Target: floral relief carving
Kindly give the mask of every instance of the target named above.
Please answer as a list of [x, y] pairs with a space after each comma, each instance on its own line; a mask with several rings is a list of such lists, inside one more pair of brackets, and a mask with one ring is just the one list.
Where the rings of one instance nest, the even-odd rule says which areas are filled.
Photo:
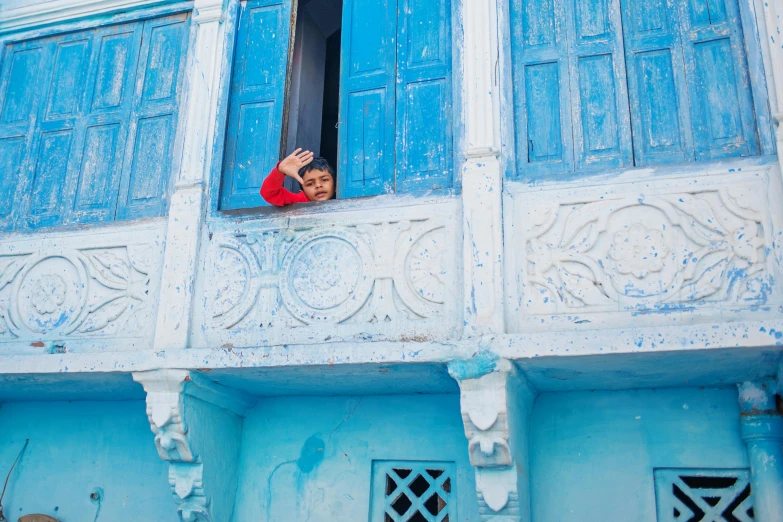
[[663, 267], [663, 257], [668, 253], [669, 248], [664, 239], [663, 233], [658, 230], [649, 230], [642, 223], [638, 223], [615, 233], [613, 242], [610, 249], [610, 257], [615, 260], [618, 272], [622, 274], [632, 274], [639, 279], [643, 279], [651, 272], [660, 272]]
[[62, 278], [56, 275], [46, 274], [37, 279], [31, 300], [34, 307], [41, 314], [52, 314], [58, 307], [64, 303], [66, 294], [66, 287]]
[[251, 230], [221, 238], [212, 245], [207, 259], [206, 316], [214, 328], [232, 330], [275, 326], [298, 327], [320, 324], [380, 324], [407, 321], [417, 322], [443, 316], [446, 305], [446, 285], [453, 274], [447, 269], [446, 256], [452, 244], [442, 221], [431, 219], [374, 222], [352, 226], [336, 226], [256, 232]]
[[599, 199], [561, 202], [540, 197], [525, 207], [515, 224], [524, 236], [524, 254], [518, 262], [524, 276], [521, 280], [519, 298], [527, 314], [553, 314], [579, 310], [609, 311], [663, 308], [683, 304], [735, 303], [756, 305], [766, 303], [772, 290], [772, 271], [768, 251], [771, 244], [765, 202], [750, 195], [765, 192], [760, 184], [736, 184], [730, 189], [718, 188], [689, 192], [662, 191], [650, 195], [626, 194], [603, 196]]
[[102, 248], [71, 249], [64, 247], [45, 249], [25, 255], [0, 256], [0, 340], [31, 340], [75, 338], [114, 335], [144, 336], [142, 316], [150, 313], [151, 304], [150, 283], [151, 249], [144, 245]]

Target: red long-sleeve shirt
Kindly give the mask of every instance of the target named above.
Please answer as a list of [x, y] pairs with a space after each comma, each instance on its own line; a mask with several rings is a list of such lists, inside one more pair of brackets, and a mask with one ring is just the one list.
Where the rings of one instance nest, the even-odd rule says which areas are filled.
[[298, 203], [305, 203], [310, 201], [304, 192], [293, 193], [284, 188], [283, 183], [286, 176], [278, 170], [279, 163], [269, 174], [264, 181], [260, 190], [261, 197], [269, 203], [276, 206], [283, 206]]

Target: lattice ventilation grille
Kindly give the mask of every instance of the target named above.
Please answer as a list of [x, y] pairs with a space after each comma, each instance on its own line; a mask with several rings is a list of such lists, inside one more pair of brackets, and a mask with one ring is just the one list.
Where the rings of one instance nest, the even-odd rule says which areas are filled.
[[418, 462], [404, 461], [375, 461], [373, 468], [373, 513], [372, 522], [456, 522], [453, 503], [454, 470], [453, 463]]
[[657, 469], [655, 473], [656, 494], [657, 500], [658, 522], [750, 522], [755, 520], [754, 516], [749, 474], [749, 470], [679, 469]]

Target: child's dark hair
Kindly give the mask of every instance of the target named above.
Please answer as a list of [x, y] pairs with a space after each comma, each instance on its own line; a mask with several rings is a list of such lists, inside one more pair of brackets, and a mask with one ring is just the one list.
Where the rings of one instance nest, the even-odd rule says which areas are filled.
[[305, 174], [311, 171], [316, 170], [320, 170], [328, 172], [335, 180], [335, 172], [324, 157], [315, 157], [311, 162], [300, 169], [299, 173], [300, 177], [304, 178]]

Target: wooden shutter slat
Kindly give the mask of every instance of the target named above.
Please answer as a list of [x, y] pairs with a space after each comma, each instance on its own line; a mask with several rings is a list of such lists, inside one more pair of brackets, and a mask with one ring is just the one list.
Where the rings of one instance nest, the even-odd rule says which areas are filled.
[[266, 205], [260, 195], [260, 188], [266, 175], [279, 159], [290, 32], [291, 2], [287, 0], [249, 0], [240, 14], [231, 85], [230, 104], [221, 195], [221, 209], [234, 209]]
[[666, 0], [622, 0], [627, 71], [633, 130], [635, 160], [637, 166], [675, 162], [692, 161], [694, 157], [688, 103], [687, 87], [680, 38], [676, 20]]
[[418, 192], [448, 188], [452, 183], [452, 125], [451, 4], [450, 0], [400, 0], [398, 11], [396, 114], [396, 192]]
[[394, 191], [395, 135], [395, 66], [397, 22], [396, 3], [383, 0], [344, 0], [343, 15], [340, 100], [338, 195], [342, 198], [377, 195]]
[[539, 178], [553, 174], [562, 174], [573, 170], [573, 154], [567, 46], [564, 2], [557, 0], [513, 0], [511, 4], [512, 30], [514, 105], [516, 133], [517, 167], [520, 174], [528, 178]]
[[621, 24], [618, 0], [568, 0], [567, 17], [569, 26], [568, 35], [569, 75], [572, 107], [575, 170], [581, 171], [628, 166], [632, 164], [632, 149], [627, 88]]

